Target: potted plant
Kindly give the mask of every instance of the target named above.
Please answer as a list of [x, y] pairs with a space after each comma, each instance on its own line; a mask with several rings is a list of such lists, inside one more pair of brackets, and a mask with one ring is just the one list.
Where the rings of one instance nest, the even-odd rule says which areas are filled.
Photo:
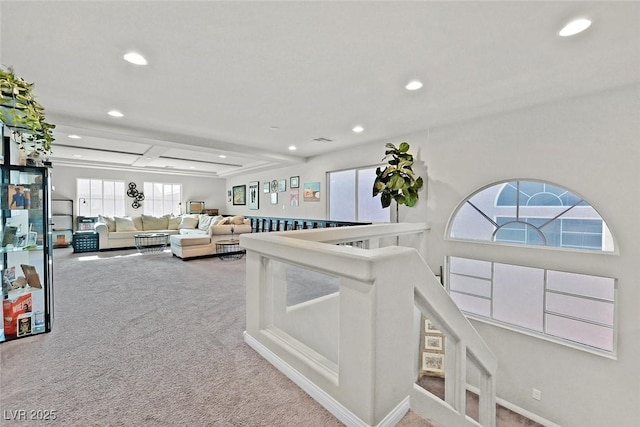
[[13, 137], [20, 149], [24, 151], [28, 157], [36, 158], [43, 157], [51, 151], [51, 144], [54, 140], [53, 130], [56, 126], [46, 121], [44, 108], [36, 99], [33, 93], [34, 84], [27, 82], [15, 74], [12, 68], [4, 69], [0, 68], [0, 121], [10, 129]]
[[410, 207], [414, 206], [418, 200], [418, 192], [423, 185], [423, 181], [422, 177], [416, 177], [412, 168], [413, 162], [413, 156], [409, 152], [410, 145], [406, 142], [402, 142], [398, 147], [391, 143], [386, 144], [385, 156], [382, 160], [387, 160], [388, 165], [382, 169], [380, 167], [376, 168], [376, 177], [373, 187], [373, 198], [380, 194], [381, 203], [383, 208], [389, 207], [392, 200], [396, 200], [396, 222], [398, 222], [398, 210], [400, 203]]

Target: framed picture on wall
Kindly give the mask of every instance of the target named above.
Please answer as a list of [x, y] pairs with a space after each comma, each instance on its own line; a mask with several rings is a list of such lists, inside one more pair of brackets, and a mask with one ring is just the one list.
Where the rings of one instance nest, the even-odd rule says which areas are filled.
[[430, 372], [436, 374], [444, 374], [444, 354], [440, 353], [432, 353], [424, 352], [422, 355], [422, 370]]
[[303, 196], [303, 200], [307, 202], [312, 201], [320, 201], [320, 182], [312, 182], [310, 183], [305, 183], [304, 186]]
[[251, 209], [255, 210], [259, 209], [259, 184], [258, 180], [253, 182], [249, 182], [249, 195], [248, 208]]
[[428, 335], [426, 336], [425, 337], [425, 348], [426, 350], [430, 350], [443, 351], [443, 337], [441, 336], [434, 336]]
[[241, 185], [237, 186], [233, 186], [232, 189], [233, 205], [246, 205], [246, 185]]
[[281, 179], [283, 180], [279, 180], [278, 191], [281, 192], [286, 192], [286, 179]]
[[268, 182], [264, 182], [263, 185], [263, 193], [269, 193], [270, 191], [270, 183]]
[[278, 202], [278, 193], [271, 193], [271, 204], [277, 204]]
[[291, 177], [290, 178], [290, 188], [294, 189], [295, 188], [299, 188], [299, 176], [293, 176]]
[[298, 207], [299, 205], [299, 189], [292, 189], [290, 192], [290, 205], [293, 207]]

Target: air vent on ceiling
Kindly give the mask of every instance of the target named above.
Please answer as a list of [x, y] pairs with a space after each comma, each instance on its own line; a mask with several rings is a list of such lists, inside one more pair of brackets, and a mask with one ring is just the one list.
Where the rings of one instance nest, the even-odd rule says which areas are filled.
[[322, 142], [332, 142], [333, 140], [322, 137], [317, 138], [313, 139], [313, 141]]

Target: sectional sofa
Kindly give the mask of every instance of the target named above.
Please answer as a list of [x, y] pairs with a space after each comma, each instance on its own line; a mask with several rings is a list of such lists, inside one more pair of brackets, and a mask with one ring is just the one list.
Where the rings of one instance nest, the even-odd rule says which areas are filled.
[[[251, 232], [250, 220], [240, 216], [228, 217], [198, 214], [176, 216], [168, 215], [160, 217], [145, 215], [130, 217], [121, 217], [99, 216], [94, 228], [98, 235], [100, 250], [131, 248], [135, 247], [135, 235], [143, 233], [169, 233], [173, 254], [185, 259], [183, 245], [194, 247], [186, 251], [186, 258], [215, 254], [215, 241], [230, 239], [232, 234], [230, 230], [233, 226], [234, 235]], [[192, 255], [195, 251], [199, 255]]]

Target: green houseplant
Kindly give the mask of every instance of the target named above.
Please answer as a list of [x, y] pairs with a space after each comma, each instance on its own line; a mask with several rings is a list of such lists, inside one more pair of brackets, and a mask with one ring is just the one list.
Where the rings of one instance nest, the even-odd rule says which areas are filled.
[[403, 142], [397, 147], [391, 143], [386, 144], [385, 156], [382, 160], [387, 161], [388, 165], [382, 169], [380, 167], [376, 168], [376, 177], [373, 187], [373, 198], [380, 194], [381, 204], [383, 208], [389, 207], [393, 199], [396, 203], [396, 222], [398, 222], [398, 213], [399, 205], [403, 204], [409, 207], [414, 206], [418, 200], [418, 192], [423, 185], [423, 181], [422, 177], [416, 177], [412, 168], [413, 162], [413, 155], [408, 152], [410, 147], [407, 142]]
[[4, 69], [0, 67], [0, 121], [10, 129], [14, 139], [21, 150], [25, 151], [28, 157], [39, 157], [44, 156], [50, 152], [52, 143], [54, 139], [53, 133], [54, 125], [46, 121], [44, 107], [37, 101], [33, 92], [34, 85], [17, 76], [11, 68]]

